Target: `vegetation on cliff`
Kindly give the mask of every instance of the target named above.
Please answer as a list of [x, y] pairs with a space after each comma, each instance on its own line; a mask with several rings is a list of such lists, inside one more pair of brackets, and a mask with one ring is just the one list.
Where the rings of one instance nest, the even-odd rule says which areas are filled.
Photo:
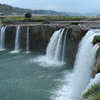
[[100, 100], [100, 83], [96, 83], [98, 84], [93, 85], [91, 89], [87, 89], [89, 90], [85, 93], [84, 93], [82, 97], [86, 100]]

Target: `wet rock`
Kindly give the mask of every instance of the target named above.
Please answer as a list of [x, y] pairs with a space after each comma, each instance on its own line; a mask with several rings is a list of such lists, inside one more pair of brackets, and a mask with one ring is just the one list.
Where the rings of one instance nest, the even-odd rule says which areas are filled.
[[93, 40], [93, 44], [95, 45], [95, 44], [100, 42], [100, 36], [98, 35], [96, 35]]
[[[65, 32], [64, 30], [65, 33], [68, 28], [67, 37], [68, 39], [69, 37], [69, 41], [72, 42], [72, 41], [75, 42], [79, 42], [84, 35], [85, 35], [88, 30], [84, 29], [81, 25], [73, 25], [57, 24], [29, 24], [21, 25], [20, 23], [21, 28], [20, 29], [20, 40], [19, 38], [20, 42], [19, 40], [20, 44], [20, 49], [25, 50], [26, 48], [26, 43], [27, 31], [27, 27], [29, 27], [29, 46], [31, 51], [39, 51], [39, 52], [43, 50], [46, 51], [47, 44], [48, 44], [53, 33], [57, 30], [63, 28], [65, 28]], [[16, 32], [16, 26], [18, 25], [5, 25], [7, 26], [6, 33], [6, 41], [5, 45], [6, 43], [6, 48], [9, 49], [14, 49], [15, 42]]]
[[93, 71], [93, 76], [94, 78], [97, 73], [100, 73], [100, 46], [97, 54], [96, 61]]
[[[20, 49], [26, 49], [26, 43], [27, 31], [27, 27], [29, 27], [29, 44], [30, 50], [35, 51], [41, 51], [42, 49], [46, 49], [48, 43], [50, 39], [50, 38], [55, 31], [63, 27], [61, 26], [63, 25], [52, 25], [42, 24], [44, 25], [38, 24], [40, 25], [29, 25], [21, 26], [20, 31], [20, 40], [19, 38], [20, 42], [19, 40], [20, 44]], [[12, 26], [8, 26], [5, 33], [6, 34], [5, 36], [6, 40], [5, 38], [6, 42], [5, 40], [6, 48], [9, 49], [14, 49], [15, 42], [16, 30], [17, 25], [13, 26], [12, 24]]]
[[71, 39], [73, 41], [78, 41], [85, 35], [88, 30], [83, 29], [80, 27], [78, 26], [80, 25], [73, 25], [71, 26], [70, 26], [68, 31], [68, 35]]

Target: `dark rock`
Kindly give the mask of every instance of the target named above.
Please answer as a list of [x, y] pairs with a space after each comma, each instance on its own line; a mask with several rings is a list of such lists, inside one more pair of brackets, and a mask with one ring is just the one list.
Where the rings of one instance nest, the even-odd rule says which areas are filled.
[[[29, 44], [30, 50], [35, 51], [42, 51], [42, 49], [46, 49], [48, 43], [51, 37], [54, 32], [62, 27], [61, 25], [57, 26], [59, 25], [49, 25], [45, 24], [47, 25], [32, 25], [28, 26], [29, 28]], [[16, 30], [16, 26], [8, 26], [5, 33], [6, 34], [5, 36], [5, 40], [6, 48], [9, 49], [14, 49], [15, 43]], [[26, 45], [27, 25], [23, 26], [21, 26], [20, 31], [20, 42], [19, 40], [20, 44], [20, 48], [22, 49], [26, 49]]]
[[10, 28], [10, 26], [6, 28], [5, 33], [5, 47], [8, 49], [14, 49], [15, 43], [16, 29], [16, 27], [15, 26], [11, 26]]
[[100, 73], [100, 46], [99, 49], [97, 53], [96, 61], [93, 71], [93, 76], [94, 78], [97, 73]]
[[93, 44], [95, 45], [95, 44], [100, 42], [100, 36], [98, 35], [96, 35], [93, 40]]

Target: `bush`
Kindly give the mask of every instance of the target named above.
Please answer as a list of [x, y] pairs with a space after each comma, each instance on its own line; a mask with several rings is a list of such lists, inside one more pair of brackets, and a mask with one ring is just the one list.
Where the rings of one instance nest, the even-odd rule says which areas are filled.
[[29, 19], [30, 18], [32, 17], [31, 13], [27, 13], [26, 12], [25, 17]]

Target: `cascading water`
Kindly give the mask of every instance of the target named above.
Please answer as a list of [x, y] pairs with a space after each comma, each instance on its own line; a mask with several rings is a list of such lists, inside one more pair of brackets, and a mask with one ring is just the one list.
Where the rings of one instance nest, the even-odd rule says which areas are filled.
[[1, 32], [0, 37], [0, 51], [6, 50], [5, 49], [5, 33], [6, 27], [2, 26], [4, 27], [1, 27], [1, 31], [0, 34]]
[[[51, 38], [47, 48], [46, 56], [51, 59], [55, 60], [56, 61], [62, 61], [63, 62], [64, 61], [64, 57], [66, 44], [66, 39], [68, 28], [67, 31], [65, 33], [64, 38], [63, 40], [64, 29], [61, 30], [61, 29], [57, 31], [56, 31]], [[63, 48], [63, 49], [62, 50], [62, 48]]]
[[20, 26], [17, 26], [16, 30], [16, 34], [15, 43], [15, 50], [10, 53], [19, 53], [20, 49], [19, 48], [20, 44], [19, 44], [20, 32]]
[[50, 41], [47, 47], [46, 53], [46, 57], [50, 59], [54, 59], [55, 51], [57, 44], [60, 34], [61, 29], [55, 32], [54, 33], [50, 39]]
[[66, 42], [66, 38], [64, 38], [63, 40], [63, 35], [66, 37], [67, 33], [65, 33], [65, 36], [64, 33], [64, 29], [61, 29], [55, 32], [54, 33], [51, 38], [49, 43], [47, 47], [46, 54], [45, 56], [39, 57], [34, 60], [34, 61], [43, 63], [40, 65], [44, 65], [45, 67], [46, 64], [50, 66], [53, 65], [59, 66], [60, 65], [64, 64], [64, 55], [65, 51], [64, 53]]
[[67, 37], [67, 33], [69, 29], [68, 28], [65, 34], [63, 46], [62, 53], [62, 62], [64, 62], [65, 54], [66, 42]]
[[100, 30], [90, 30], [85, 36], [82, 40], [79, 45], [78, 54], [77, 52], [76, 59], [74, 65], [74, 69], [72, 73], [70, 74], [66, 74], [65, 77], [67, 76], [69, 77], [65, 78], [66, 81], [62, 87], [62, 88], [55, 92], [55, 95], [59, 95], [52, 98], [55, 100], [79, 100], [83, 91], [85, 90], [87, 85], [88, 85], [89, 81], [90, 80], [92, 76], [93, 68], [95, 60], [96, 53], [99, 47], [99, 46], [97, 43], [94, 47], [92, 43], [92, 42], [95, 35], [100, 35]]
[[62, 38], [63, 40], [62, 36], [63, 37], [64, 28], [61, 32], [60, 36], [59, 37], [58, 41], [55, 52], [54, 56], [54, 60], [57, 61], [61, 61], [61, 57], [62, 53], [61, 55], [62, 51], [62, 47], [63, 45]]
[[27, 31], [26, 44], [26, 53], [30, 53], [29, 48], [29, 27], [27, 27]]

